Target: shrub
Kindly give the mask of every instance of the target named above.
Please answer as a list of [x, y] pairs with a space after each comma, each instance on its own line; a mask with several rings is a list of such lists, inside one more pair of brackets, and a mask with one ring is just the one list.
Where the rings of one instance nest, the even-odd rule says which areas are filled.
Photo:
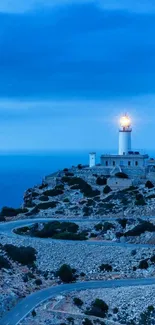
[[47, 187], [49, 185], [46, 183], [42, 183], [39, 187], [39, 189], [43, 189]]
[[128, 179], [128, 175], [127, 174], [122, 172], [119, 172], [115, 174], [116, 177], [124, 179]]
[[6, 221], [5, 217], [0, 215], [0, 222], [5, 222]]
[[56, 208], [58, 202], [54, 201], [50, 202], [40, 203], [37, 205], [38, 210], [39, 209], [45, 210], [51, 208]]
[[34, 198], [34, 199], [38, 197], [39, 195], [39, 193], [34, 191], [32, 192], [31, 193], [32, 198]]
[[155, 310], [153, 305], [149, 305], [151, 306], [148, 306], [148, 311], [153, 312]]
[[79, 185], [73, 185], [69, 188], [72, 190], [79, 190]]
[[155, 263], [155, 255], [153, 255], [150, 259], [151, 262], [154, 263]]
[[139, 236], [147, 231], [150, 232], [155, 232], [155, 225], [148, 221], [143, 221], [138, 225], [134, 227], [134, 228], [130, 230], [125, 233], [124, 234], [125, 237], [130, 236]]
[[8, 207], [3, 207], [0, 214], [1, 217], [11, 217], [16, 216], [21, 213], [25, 213], [29, 211], [25, 208], [23, 209], [16, 209]]
[[100, 223], [94, 226], [94, 227], [96, 231], [99, 231], [103, 229], [103, 225], [104, 224]]
[[80, 171], [83, 167], [81, 164], [78, 164], [77, 167]]
[[145, 185], [145, 188], [146, 186], [149, 190], [150, 189], [154, 188], [154, 186], [152, 182], [148, 180]]
[[11, 267], [9, 261], [2, 255], [0, 255], [0, 269], [5, 268], [5, 269], [9, 269]]
[[59, 184], [55, 186], [56, 191], [57, 189], [64, 190], [64, 184]]
[[81, 277], [84, 277], [85, 275], [84, 271], [83, 273], [82, 271], [80, 274]]
[[31, 230], [31, 235], [42, 238], [48, 238], [63, 239], [82, 240], [86, 239], [83, 234], [84, 233], [79, 233], [77, 234], [79, 227], [77, 224], [70, 222], [66, 222], [52, 221], [54, 222], [49, 222], [44, 224], [42, 229], [40, 230], [38, 230], [38, 224], [34, 225], [33, 229], [32, 227]]
[[79, 307], [81, 307], [83, 305], [83, 301], [79, 298], [76, 298], [76, 296], [73, 300], [75, 305]]
[[121, 232], [116, 232], [116, 238], [120, 239], [123, 235], [124, 236], [125, 235]]
[[61, 180], [63, 183], [68, 183], [68, 185], [71, 180], [71, 178], [67, 176], [63, 176]]
[[95, 233], [91, 233], [90, 236], [92, 238], [96, 238], [96, 234]]
[[65, 203], [69, 203], [70, 202], [68, 198], [66, 198], [62, 201]]
[[103, 231], [106, 232], [109, 230], [114, 228], [114, 225], [112, 223], [106, 222], [105, 222], [103, 226]]
[[144, 197], [141, 193], [137, 193], [136, 196], [136, 200], [140, 200], [145, 198]]
[[96, 205], [95, 204], [95, 203], [92, 199], [88, 199], [87, 201], [87, 205], [88, 207]]
[[143, 206], [147, 204], [146, 203], [144, 199], [145, 198], [142, 198], [140, 199], [136, 201], [135, 200], [135, 205], [139, 206]]
[[99, 308], [99, 309], [105, 313], [109, 312], [108, 311], [108, 306], [104, 301], [100, 299], [96, 299], [93, 303], [93, 307]]
[[129, 202], [130, 201], [126, 198], [123, 198], [121, 202], [124, 206], [127, 206]]
[[152, 194], [148, 196], [147, 195], [147, 199], [154, 199], [155, 198], [155, 194]]
[[92, 304], [90, 309], [86, 312], [89, 316], [90, 315], [98, 317], [105, 318], [109, 308], [108, 307], [108, 306], [104, 301], [100, 299], [96, 299]]
[[39, 286], [40, 285], [42, 284], [42, 280], [40, 279], [36, 279], [35, 282], [35, 284]]
[[35, 203], [30, 200], [26, 202], [25, 205], [26, 208], [32, 208], [36, 206]]
[[126, 218], [122, 218], [124, 219], [119, 219], [117, 220], [119, 224], [120, 224], [123, 229], [125, 229], [128, 221]]
[[[71, 177], [73, 178], [68, 177], [64, 177], [63, 176], [62, 181], [68, 183], [69, 187], [70, 185], [72, 189], [79, 189], [84, 195], [84, 196], [89, 197], [94, 197], [98, 195], [100, 195], [100, 191], [96, 190], [93, 190], [91, 186], [85, 181], [82, 178], [78, 177]], [[73, 187], [74, 185], [74, 188]]]
[[141, 260], [138, 267], [140, 268], [138, 269], [147, 269], [149, 265], [148, 266], [148, 261], [146, 258], [145, 260]]
[[113, 310], [113, 313], [116, 314], [120, 311], [119, 310], [116, 306]]
[[131, 251], [131, 255], [134, 256], [138, 253], [137, 252], [135, 249]]
[[[31, 216], [36, 214], [39, 213], [40, 210], [39, 210], [38, 206], [35, 206], [30, 212], [26, 213], [26, 216]], [[41, 203], [40, 202], [40, 204], [41, 204]], [[43, 204], [43, 203], [42, 202], [42, 204]]]
[[112, 272], [112, 266], [108, 264], [102, 264], [100, 267], [100, 271], [103, 271]]
[[86, 318], [85, 318], [82, 323], [82, 325], [93, 325], [93, 323], [90, 319]]
[[105, 185], [107, 184], [107, 179], [104, 177], [98, 177], [96, 181], [97, 186], [98, 185], [102, 185], [100, 186]]
[[64, 264], [64, 266], [63, 264], [57, 272], [57, 274], [64, 283], [69, 283], [73, 281], [73, 275], [72, 270], [70, 266], [66, 264]]
[[64, 168], [63, 170], [65, 173], [68, 172], [68, 168]]
[[93, 211], [92, 208], [86, 206], [83, 208], [83, 212], [84, 216], [90, 216], [91, 215]]
[[109, 194], [112, 190], [111, 189], [107, 184], [103, 190], [104, 195], [105, 194]]
[[71, 233], [67, 232], [63, 232], [65, 233], [60, 233], [53, 235], [52, 239], [53, 237], [53, 239], [68, 240], [85, 240], [87, 239], [86, 235], [82, 233], [76, 234]]
[[68, 317], [67, 320], [70, 325], [74, 325], [74, 318], [72, 317]]
[[64, 193], [62, 189], [54, 188], [55, 189], [48, 190], [43, 193], [45, 196], [48, 196], [52, 197], [60, 195]]
[[71, 172], [67, 172], [66, 171], [65, 176], [69, 177], [73, 177], [74, 175], [75, 174]]
[[44, 195], [40, 197], [39, 200], [42, 201], [49, 201], [49, 197]]
[[27, 226], [23, 227], [22, 227], [14, 230], [15, 233], [18, 234], [24, 234], [28, 232], [29, 231], [29, 227]]
[[32, 316], [35, 317], [36, 317], [36, 311], [34, 310], [32, 310]]
[[7, 253], [11, 259], [24, 265], [30, 265], [34, 263], [36, 259], [36, 250], [34, 248], [30, 247], [23, 247], [25, 246], [17, 247], [15, 246], [10, 244], [6, 244], [5, 246], [4, 244], [4, 249]]
[[33, 273], [32, 272], [28, 272], [27, 274], [26, 272], [27, 277], [31, 279], [34, 279], [35, 277]]

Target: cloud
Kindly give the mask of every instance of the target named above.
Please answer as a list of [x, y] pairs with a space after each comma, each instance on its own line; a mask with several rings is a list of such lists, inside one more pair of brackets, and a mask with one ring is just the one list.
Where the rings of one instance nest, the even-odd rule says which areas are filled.
[[49, 8], [56, 7], [63, 5], [72, 5], [74, 1], [74, 4], [79, 3], [90, 3], [94, 1], [94, 0], [52, 0], [28, 0], [24, 1], [18, 0], [1, 0], [0, 3], [0, 12], [17, 13], [23, 13], [34, 10], [49, 7]]
[[155, 96], [143, 96], [129, 97], [125, 99], [112, 100], [61, 100], [57, 101], [49, 100], [35, 101], [23, 100], [21, 101], [13, 99], [1, 99], [0, 104], [0, 149], [18, 150], [22, 149], [43, 150], [75, 150], [81, 149], [103, 150], [101, 151], [115, 149], [117, 152], [118, 140], [118, 116], [124, 113], [124, 109], [128, 111], [133, 121], [133, 144], [134, 148], [149, 147], [153, 147], [154, 141], [152, 135], [154, 131], [155, 115], [154, 109], [155, 101]]
[[92, 4], [87, 4], [83, 5], [75, 5], [61, 10], [40, 12], [35, 14], [15, 15], [10, 15], [0, 14], [0, 97], [17, 97], [64, 98], [105, 98], [131, 96], [138, 94], [154, 93], [155, 55], [155, 45], [154, 38], [155, 22], [154, 15], [141, 15], [124, 12], [105, 12]]
[[99, 4], [103, 9], [114, 10], [124, 10], [132, 12], [143, 13], [144, 13], [151, 12], [149, 13], [155, 12], [155, 4], [154, 0], [141, 0], [143, 1], [135, 0], [109, 0], [103, 1], [105, 0], [99, 0]]
[[152, 13], [155, 9], [155, 4], [154, 0], [145, 0], [141, 1], [137, 0], [86, 0], [28, 0], [24, 1], [18, 0], [1, 0], [0, 3], [0, 12], [17, 13], [22, 13], [37, 9], [46, 8], [56, 7], [64, 5], [69, 5], [74, 6], [74, 4], [78, 4], [83, 3], [92, 4], [92, 3], [97, 5], [104, 9], [109, 10], [125, 10], [133, 12], [145, 13], [148, 12]]

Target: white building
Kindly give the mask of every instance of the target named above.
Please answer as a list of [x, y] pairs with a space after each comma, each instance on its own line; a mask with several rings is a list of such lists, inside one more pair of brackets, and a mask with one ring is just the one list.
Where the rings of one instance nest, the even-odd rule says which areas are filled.
[[[134, 173], [140, 176], [144, 177], [146, 173], [146, 169], [148, 161], [149, 156], [147, 154], [143, 154], [138, 151], [134, 151], [132, 148], [131, 139], [132, 133], [131, 120], [127, 114], [120, 119], [119, 137], [118, 146], [118, 154], [105, 154], [101, 155], [100, 161], [100, 165], [105, 169], [106, 174], [116, 175], [115, 174], [116, 172], [121, 171], [126, 173], [130, 176], [132, 177]], [[93, 152], [90, 156], [89, 166], [90, 168], [95, 167], [94, 160], [95, 162], [95, 157]]]

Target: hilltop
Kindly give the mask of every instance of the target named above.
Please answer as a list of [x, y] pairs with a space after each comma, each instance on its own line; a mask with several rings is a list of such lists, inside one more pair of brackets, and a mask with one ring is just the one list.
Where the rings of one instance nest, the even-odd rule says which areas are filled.
[[121, 189], [112, 189], [106, 184], [109, 177], [102, 174], [102, 169], [98, 168], [94, 169], [85, 168], [80, 165], [70, 169], [66, 168], [63, 170], [46, 177], [41, 185], [28, 189], [24, 195], [24, 199], [23, 208], [18, 210], [10, 209], [3, 209], [0, 217], [12, 217], [13, 219], [24, 218], [42, 217], [71, 218], [91, 218], [114, 217], [135, 217], [155, 215], [155, 189], [154, 184], [147, 180], [141, 184], [136, 185]]

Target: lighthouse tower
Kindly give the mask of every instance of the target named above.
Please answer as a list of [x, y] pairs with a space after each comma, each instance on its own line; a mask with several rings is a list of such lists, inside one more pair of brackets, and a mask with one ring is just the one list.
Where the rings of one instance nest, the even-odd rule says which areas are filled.
[[131, 125], [131, 121], [128, 115], [126, 113], [125, 115], [121, 117], [120, 121], [119, 136], [119, 155], [128, 155], [128, 154], [131, 150], [131, 136], [132, 130]]

